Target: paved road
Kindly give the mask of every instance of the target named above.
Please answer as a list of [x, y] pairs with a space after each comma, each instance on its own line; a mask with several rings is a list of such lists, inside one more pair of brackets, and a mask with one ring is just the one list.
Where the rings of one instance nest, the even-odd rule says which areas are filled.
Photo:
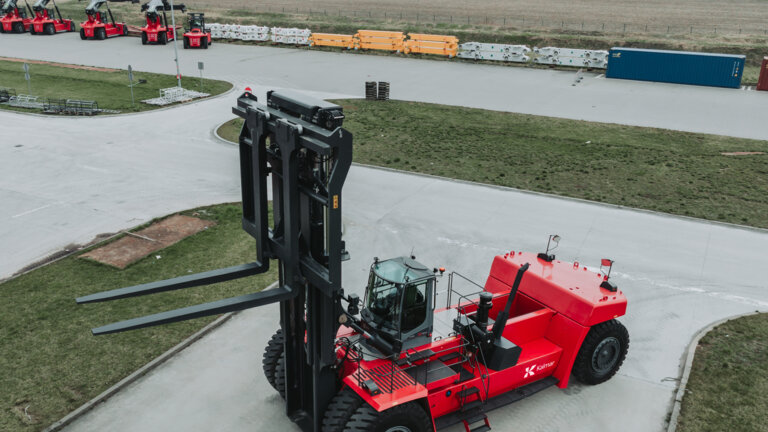
[[[762, 232], [521, 192], [354, 167], [345, 192], [345, 225], [353, 260], [345, 264], [345, 288], [362, 287], [370, 259], [414, 252], [424, 263], [447, 266], [482, 282], [493, 255], [509, 249], [540, 250], [550, 232], [564, 236], [559, 257], [593, 264], [606, 255], [617, 260], [614, 276], [631, 301], [625, 322], [632, 336], [630, 355], [619, 376], [602, 386], [550, 389], [534, 398], [493, 414], [491, 420], [500, 430], [525, 427], [534, 430], [660, 430], [669, 409], [682, 351], [696, 330], [721, 317], [752, 310], [768, 310], [768, 296], [762, 271], [768, 235]], [[211, 128], [230, 117], [231, 96], [165, 111], [111, 118], [77, 119], [39, 118], [0, 111], [5, 138], [0, 144], [1, 277], [66, 244], [88, 241], [98, 233], [124, 229], [163, 214], [199, 205], [238, 200], [237, 149], [211, 139]], [[581, 86], [569, 86], [573, 74], [444, 62], [270, 48], [216, 45], [206, 52], [182, 53], [185, 70], [204, 58], [209, 76], [255, 86], [259, 93], [274, 87], [294, 87], [330, 97], [361, 93], [362, 81], [371, 78], [391, 80], [394, 97], [572, 117], [768, 138], [768, 126], [754, 115], [764, 95], [750, 92], [587, 79]], [[279, 402], [259, 373], [260, 350], [276, 320], [275, 309], [243, 314], [75, 424], [69, 430], [217, 430], [227, 421], [227, 430], [289, 430], [279, 412]], [[131, 63], [137, 69], [174, 73], [169, 47], [140, 47], [135, 39], [118, 39], [100, 43], [74, 41], [71, 34], [42, 39], [21, 35], [3, 35], [3, 55], [116, 67]], [[246, 335], [251, 344], [234, 344], [237, 335]]]
[[[551, 388], [525, 401], [491, 412], [491, 424], [499, 430], [566, 431], [662, 431], [673, 398], [681, 355], [695, 332], [710, 322], [730, 315], [756, 310], [768, 311], [768, 292], [762, 269], [768, 244], [768, 233], [503, 189], [395, 173], [357, 166], [353, 168], [344, 193], [346, 240], [353, 259], [344, 265], [344, 288], [361, 291], [372, 256], [388, 257], [409, 253], [413, 247], [420, 262], [460, 272], [479, 282], [485, 279], [493, 256], [508, 250], [542, 250], [548, 233], [560, 233], [563, 238], [557, 257], [595, 266], [603, 256], [617, 260], [613, 277], [629, 299], [628, 315], [622, 319], [632, 335], [629, 355], [619, 374], [607, 383], [592, 387], [573, 384], [566, 390]], [[282, 415], [282, 402], [260, 372], [260, 353], [271, 331], [277, 327], [278, 311], [274, 305], [242, 314], [68, 428], [68, 432], [124, 431], [297, 430]]]
[[[578, 86], [571, 86], [576, 73], [442, 61], [428, 61], [410, 58], [333, 53], [295, 49], [216, 44], [209, 50], [181, 51], [182, 74], [197, 76], [197, 61], [206, 61], [206, 76], [226, 79], [239, 85], [250, 84], [294, 88], [340, 94], [363, 95], [363, 82], [371, 79], [391, 81], [393, 98], [441, 103], [559, 117], [710, 133], [768, 140], [768, 125], [762, 114], [768, 106], [768, 93], [738, 90], [602, 79], [589, 74]], [[95, 41], [81, 42], [76, 34], [62, 34], [52, 38], [34, 38], [27, 35], [3, 35], [3, 55], [101, 66], [126, 68], [129, 63], [138, 70], [176, 74], [170, 46], [141, 46], [137, 38], [119, 38], [103, 42]]]

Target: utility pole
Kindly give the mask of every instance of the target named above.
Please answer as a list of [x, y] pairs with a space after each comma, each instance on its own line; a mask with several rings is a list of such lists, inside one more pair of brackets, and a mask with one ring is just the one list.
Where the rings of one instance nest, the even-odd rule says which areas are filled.
[[174, 13], [173, 0], [170, 0], [171, 9], [172, 25], [174, 32], [174, 44], [175, 60], [177, 72], [177, 84], [180, 89], [181, 87], [181, 78], [179, 65], [178, 52], [178, 37], [177, 30], [175, 24], [175, 17]]

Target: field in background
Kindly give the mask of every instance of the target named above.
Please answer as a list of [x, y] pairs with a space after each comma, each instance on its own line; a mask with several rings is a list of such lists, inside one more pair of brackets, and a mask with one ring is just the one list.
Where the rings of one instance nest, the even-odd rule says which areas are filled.
[[[391, 101], [382, 103], [362, 100], [344, 100], [345, 126], [354, 136], [354, 162], [583, 199], [704, 219], [768, 228], [768, 185], [754, 181], [767, 175], [768, 141], [762, 141], [648, 128], [589, 122], [422, 103]], [[236, 140], [242, 122], [237, 119], [225, 124], [218, 132], [225, 139]], [[746, 151], [764, 152], [756, 155], [730, 156], [722, 153]]]

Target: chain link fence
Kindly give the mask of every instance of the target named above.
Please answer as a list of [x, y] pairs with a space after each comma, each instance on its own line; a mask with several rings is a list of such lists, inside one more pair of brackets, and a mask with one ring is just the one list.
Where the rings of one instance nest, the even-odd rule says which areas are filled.
[[512, 17], [484, 15], [448, 15], [407, 11], [388, 12], [383, 11], [340, 9], [321, 9], [305, 7], [290, 7], [262, 3], [252, 5], [253, 10], [265, 13], [277, 13], [307, 16], [321, 16], [378, 21], [402, 21], [410, 23], [430, 23], [438, 26], [471, 26], [482, 25], [495, 26], [515, 30], [552, 30], [570, 32], [625, 34], [702, 35], [721, 35], [768, 36], [768, 24], [741, 25], [728, 25], [678, 24], [674, 25], [662, 24], [645, 24], [618, 22], [558, 20], [543, 18]]

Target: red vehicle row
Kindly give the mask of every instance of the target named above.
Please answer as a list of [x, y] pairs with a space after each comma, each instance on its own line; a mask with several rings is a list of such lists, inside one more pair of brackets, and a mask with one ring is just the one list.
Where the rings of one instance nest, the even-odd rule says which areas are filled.
[[[77, 30], [73, 20], [64, 18], [54, 0], [38, 0], [32, 8], [25, 0], [25, 7], [19, 7], [18, 0], [5, 0], [0, 11], [0, 33], [25, 33], [51, 35], [62, 32], [73, 32]], [[85, 10], [87, 18], [80, 26], [80, 38], [84, 40], [89, 39], [102, 40], [113, 37], [128, 35], [128, 25], [124, 22], [117, 22], [106, 0], [92, 0]], [[141, 28], [141, 40], [144, 45], [151, 43], [163, 44], [176, 39], [176, 28], [169, 23], [165, 12], [171, 10], [186, 10], [185, 4], [171, 5], [165, 0], [152, 0], [141, 7], [146, 17], [146, 25]], [[204, 13], [189, 13], [188, 18], [188, 29], [183, 36], [184, 48], [200, 48], [207, 49], [212, 43], [211, 33], [206, 31]], [[53, 2], [53, 8], [47, 8], [49, 2]], [[106, 11], [99, 10], [106, 5]]]

